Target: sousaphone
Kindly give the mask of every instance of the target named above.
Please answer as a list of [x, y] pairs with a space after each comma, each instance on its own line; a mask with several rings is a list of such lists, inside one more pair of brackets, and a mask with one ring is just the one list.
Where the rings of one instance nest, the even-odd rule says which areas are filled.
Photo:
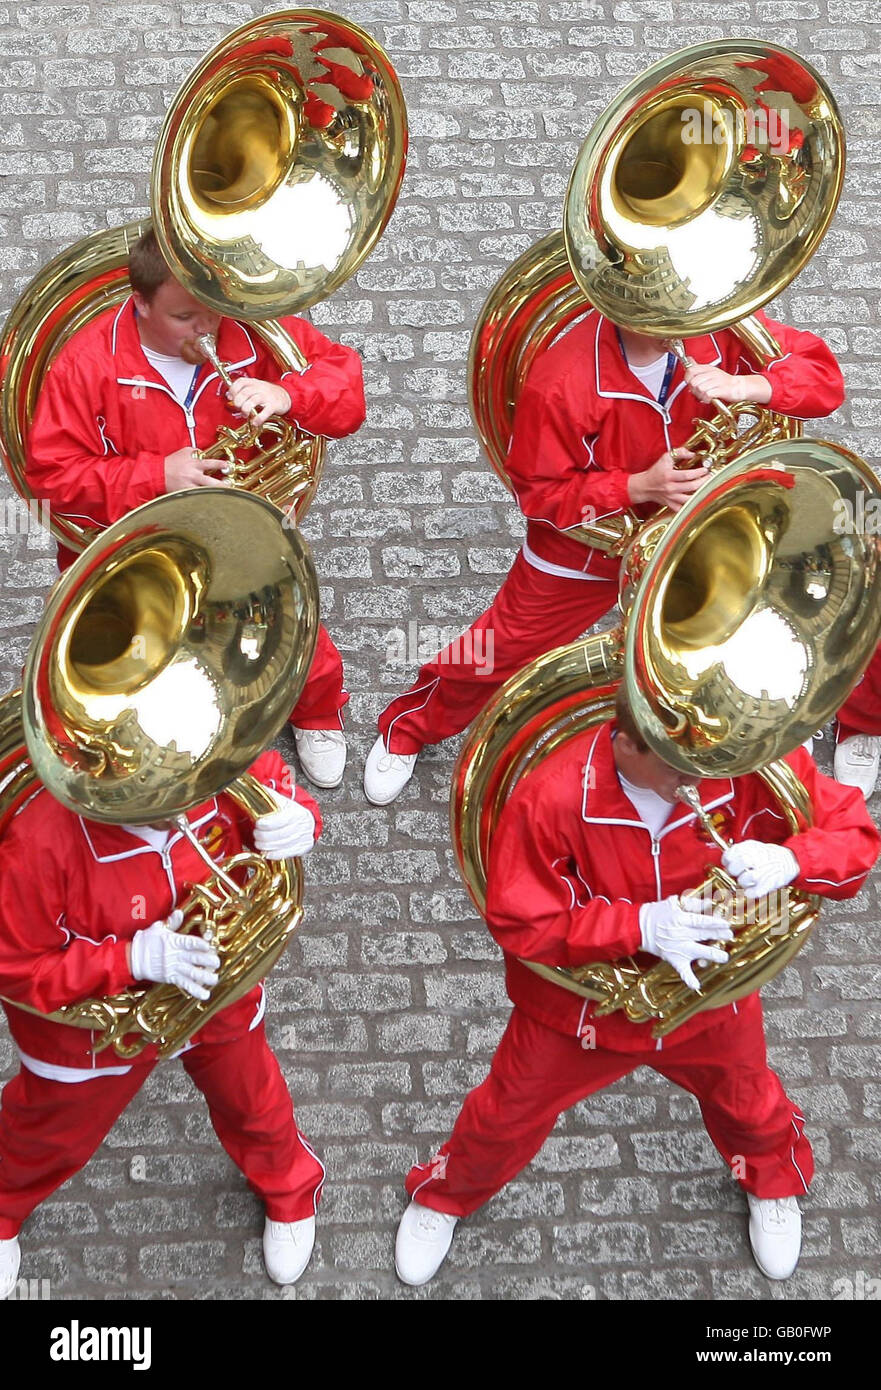
[[82, 1000], [46, 1015], [54, 1021], [90, 1029], [97, 1035], [96, 1050], [110, 1047], [127, 1059], [154, 1043], [163, 1057], [176, 1051], [217, 1012], [240, 997], [272, 969], [302, 917], [302, 872], [298, 859], [273, 862], [246, 851], [216, 865], [189, 827], [184, 813], [224, 789], [252, 819], [278, 808], [272, 796], [246, 771], [282, 728], [307, 678], [318, 633], [318, 587], [307, 544], [270, 504], [246, 493], [204, 487], [150, 501], [102, 533], [65, 572], [52, 591], [31, 645], [22, 690], [0, 700], [0, 835], [41, 787], [73, 812], [90, 820], [137, 825], [173, 821], [213, 870], [207, 882], [193, 886], [184, 902], [183, 932], [199, 932], [214, 945], [221, 959], [220, 980], [204, 1003], [171, 985], [144, 985], [108, 997]]
[[[779, 353], [779, 346], [753, 314], [785, 289], [814, 253], [834, 216], [844, 176], [844, 132], [834, 97], [816, 69], [791, 51], [761, 41], [734, 39], [682, 49], [650, 67], [621, 92], [587, 135], [571, 175], [561, 227], [530, 248], [505, 272], [486, 300], [472, 335], [468, 385], [474, 422], [490, 462], [510, 490], [505, 463], [517, 398], [536, 358], [593, 306], [615, 323], [649, 335], [677, 340], [732, 327], [761, 366]], [[740, 439], [737, 413], [723, 407], [712, 421], [701, 421], [690, 446], [711, 465], [728, 463], [745, 448], [800, 435], [800, 422], [751, 405], [748, 438]], [[586, 529], [566, 533], [593, 546], [603, 542]], [[636, 519], [625, 512], [626, 542]]]
[[[231, 33], [198, 64], [171, 104], [155, 151], [151, 191], [153, 226], [167, 262], [186, 289], [217, 312], [247, 320], [284, 370], [304, 371], [309, 364], [277, 317], [302, 312], [332, 294], [354, 273], [378, 241], [392, 213], [403, 178], [407, 145], [406, 109], [397, 77], [382, 47], [354, 23], [330, 13], [303, 8], [264, 15]], [[130, 248], [150, 223], [139, 222], [95, 233], [61, 253], [34, 278], [10, 313], [0, 345], [0, 454], [15, 489], [27, 503], [34, 502], [25, 476], [27, 435], [42, 380], [54, 357], [79, 328], [128, 297], [127, 261]], [[231, 482], [300, 519], [306, 513], [320, 479], [326, 441], [272, 420], [261, 432], [224, 430], [212, 455], [232, 460]], [[83, 518], [52, 515], [49, 522], [58, 541], [78, 552], [96, 532]]]
[[[623, 623], [538, 658], [503, 685], [468, 731], [453, 777], [451, 808], [452, 837], [461, 873], [477, 908], [485, 911], [487, 872], [497, 818], [518, 782], [573, 737], [611, 718], [622, 683], [642, 735], [655, 752], [681, 771], [718, 778], [756, 771], [770, 787], [793, 834], [810, 827], [812, 810], [805, 788], [783, 757], [824, 723], [842, 703], [874, 651], [881, 629], [881, 543], [876, 536], [837, 530], [835, 500], [881, 495], [874, 473], [863, 461], [833, 443], [802, 440], [760, 449], [718, 471], [676, 516], [635, 536], [624, 553], [620, 589]], [[565, 970], [526, 961], [538, 973], [598, 1003], [598, 1014], [622, 1008], [633, 1022], [652, 1022], [656, 1037], [666, 1034], [697, 1011], [732, 1002], [773, 977], [804, 943], [819, 913], [819, 900], [787, 889], [771, 903], [749, 908], [724, 870], [714, 868], [692, 891], [710, 895], [731, 918], [736, 934], [725, 964], [697, 968], [702, 994], [694, 994], [664, 962], [647, 971], [633, 958]]]

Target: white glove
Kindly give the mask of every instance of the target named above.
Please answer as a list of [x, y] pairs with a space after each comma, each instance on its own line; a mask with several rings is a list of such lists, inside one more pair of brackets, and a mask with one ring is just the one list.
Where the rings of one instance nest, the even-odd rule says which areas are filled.
[[800, 867], [795, 854], [786, 847], [753, 840], [748, 840], [729, 847], [722, 857], [723, 866], [745, 892], [748, 898], [762, 897], [789, 885], [799, 875]]
[[167, 920], [160, 920], [134, 934], [130, 944], [131, 971], [134, 979], [174, 985], [195, 998], [206, 1000], [210, 997], [210, 989], [218, 983], [220, 959], [215, 950], [199, 935], [177, 935], [178, 930], [183, 920], [183, 913], [176, 909]]
[[682, 904], [677, 896], [671, 896], [664, 900], [644, 904], [640, 907], [639, 918], [643, 949], [669, 963], [688, 987], [700, 991], [700, 984], [691, 967], [696, 959], [702, 964], [712, 961], [722, 964], [727, 960], [727, 953], [720, 948], [702, 943], [718, 940], [733, 940], [733, 932], [727, 921], [710, 913], [709, 904], [698, 898], [686, 899]]
[[254, 824], [253, 839], [255, 848], [269, 860], [278, 860], [305, 855], [314, 847], [315, 820], [310, 811], [299, 803], [271, 789], [267, 789], [276, 801], [279, 810], [258, 817]]

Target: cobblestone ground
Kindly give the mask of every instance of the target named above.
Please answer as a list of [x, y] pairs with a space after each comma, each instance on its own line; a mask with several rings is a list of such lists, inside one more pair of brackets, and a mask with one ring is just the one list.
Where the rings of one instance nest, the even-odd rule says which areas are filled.
[[[398, 658], [410, 620], [427, 653], [437, 627], [465, 625], [489, 601], [521, 542], [522, 521], [480, 453], [466, 407], [466, 361], [470, 330], [484, 296], [513, 257], [558, 223], [568, 172], [582, 135], [621, 85], [666, 51], [727, 35], [759, 36], [796, 48], [829, 76], [849, 132], [847, 185], [832, 232], [778, 309], [780, 316], [822, 331], [845, 363], [849, 401], [824, 431], [872, 460], [878, 458], [879, 112], [879, 12], [874, 0], [736, 0], [732, 3], [584, 0], [580, 3], [337, 3], [383, 42], [402, 79], [411, 117], [411, 162], [391, 229], [353, 282], [313, 313], [316, 324], [364, 353], [371, 410], [359, 436], [334, 448], [306, 530], [316, 552], [326, 621], [347, 662], [351, 758], [343, 788], [322, 798], [328, 830], [308, 866], [308, 924], [270, 985], [270, 1033], [296, 1098], [298, 1118], [329, 1167], [316, 1252], [296, 1298], [749, 1299], [858, 1295], [879, 1262], [881, 1003], [877, 875], [855, 902], [832, 906], [805, 952], [765, 991], [771, 1058], [808, 1118], [820, 1170], [806, 1205], [805, 1253], [796, 1277], [773, 1290], [750, 1262], [741, 1197], [706, 1138], [693, 1099], [644, 1071], [566, 1114], [530, 1169], [458, 1233], [445, 1273], [421, 1295], [399, 1288], [390, 1267], [404, 1171], [444, 1137], [466, 1089], [484, 1076], [507, 1012], [500, 957], [463, 893], [450, 851], [446, 808], [455, 744], [427, 752], [407, 793], [388, 811], [366, 807], [360, 772], [379, 708], [414, 672]], [[0, 4], [0, 265], [3, 312], [48, 257], [94, 229], [144, 215], [151, 150], [166, 102], [194, 61], [228, 29], [272, 4]], [[23, 1276], [50, 1280], [53, 1297], [281, 1298], [262, 1273], [259, 1208], [212, 1135], [203, 1106], [177, 1064], [157, 1070], [86, 1171], [47, 1202], [26, 1227]], [[0, 538], [0, 690], [13, 687], [55, 566], [49, 540], [7, 526]], [[0, 1069], [11, 1075], [14, 1049], [0, 1030]]]

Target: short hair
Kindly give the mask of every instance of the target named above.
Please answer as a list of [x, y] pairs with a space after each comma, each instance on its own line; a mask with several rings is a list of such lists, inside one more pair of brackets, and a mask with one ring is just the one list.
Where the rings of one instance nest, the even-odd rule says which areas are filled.
[[137, 293], [147, 304], [151, 302], [157, 290], [172, 277], [172, 273], [160, 250], [154, 231], [151, 226], [136, 242], [129, 253], [129, 279], [132, 291]]
[[616, 694], [615, 707], [615, 721], [618, 730], [626, 734], [639, 753], [648, 751], [649, 747], [637, 725], [627, 698], [623, 681]]

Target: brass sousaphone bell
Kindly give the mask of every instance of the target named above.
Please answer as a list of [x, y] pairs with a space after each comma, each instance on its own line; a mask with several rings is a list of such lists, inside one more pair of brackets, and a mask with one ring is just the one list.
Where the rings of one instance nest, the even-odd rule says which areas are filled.
[[0, 700], [0, 834], [41, 785], [68, 809], [91, 820], [138, 825], [172, 820], [212, 865], [212, 878], [189, 891], [181, 932], [201, 932], [221, 957], [220, 981], [204, 1003], [169, 985], [140, 986], [110, 997], [82, 1000], [47, 1016], [56, 1021], [96, 1032], [96, 1051], [111, 1045], [121, 1057], [133, 1057], [153, 1043], [164, 1058], [182, 1047], [196, 1030], [270, 972], [302, 916], [302, 875], [299, 860], [271, 862], [247, 851], [215, 865], [183, 819], [185, 812], [225, 789], [251, 818], [277, 809], [275, 800], [246, 770], [282, 728], [309, 672], [318, 631], [318, 584], [307, 545], [269, 503], [245, 493], [204, 487], [150, 501], [102, 533], [58, 580], [32, 642], [22, 689]]
[[[794, 834], [811, 822], [807, 792], [782, 758], [834, 714], [868, 662], [881, 633], [881, 571], [876, 537], [836, 526], [837, 515], [861, 516], [858, 496], [881, 497], [874, 473], [862, 460], [834, 444], [799, 438], [799, 425], [754, 406], [747, 435], [738, 434], [738, 409], [699, 424], [692, 442], [710, 467], [709, 479], [677, 514], [661, 510], [646, 522], [628, 512], [582, 528], [578, 538], [620, 558], [622, 626], [547, 653], [502, 686], [468, 732], [454, 775], [451, 809], [453, 839], [463, 877], [478, 908], [484, 910], [488, 859], [497, 818], [516, 783], [568, 739], [611, 717], [622, 680], [641, 733], [657, 754], [684, 772], [717, 778], [758, 771], [774, 792]], [[740, 321], [782, 290], [815, 249], [834, 212], [843, 176], [843, 134], [834, 101], [817, 73], [794, 54], [772, 45], [734, 39], [673, 54], [631, 84], [594, 126], [579, 155], [566, 198], [565, 235], [553, 233], [507, 273], [486, 302], [471, 344], [472, 409], [488, 455], [502, 477], [516, 398], [535, 356], [590, 306], [584, 296], [619, 324], [669, 340], [732, 326], [761, 355], [777, 348]], [[651, 1021], [660, 1037], [698, 1010], [731, 1002], [773, 976], [804, 943], [818, 913], [818, 900], [789, 892], [782, 906], [740, 921], [727, 963], [701, 969], [702, 995], [695, 995], [664, 962], [647, 971], [632, 959], [565, 970], [527, 962], [534, 970], [599, 1003], [599, 1013], [622, 1008], [633, 1021]], [[686, 113], [700, 111], [710, 148], [683, 140]], [[715, 869], [704, 886], [734, 894], [735, 884]]]
[[[266, 14], [231, 33], [198, 64], [171, 104], [155, 150], [151, 194], [154, 230], [173, 273], [190, 293], [217, 312], [248, 320], [284, 370], [304, 371], [309, 365], [277, 317], [301, 312], [333, 293], [354, 273], [378, 241], [392, 214], [403, 177], [407, 145], [406, 111], [398, 79], [382, 47], [354, 23], [328, 12], [303, 9]], [[27, 435], [42, 380], [54, 357], [79, 328], [128, 297], [128, 250], [150, 223], [142, 222], [98, 232], [62, 252], [33, 279], [11, 312], [0, 345], [0, 452], [14, 487], [28, 504], [33, 500], [25, 475]], [[246, 427], [231, 442], [227, 430], [219, 443], [221, 454], [234, 461], [230, 481], [302, 519], [319, 485], [325, 442], [282, 421], [254, 436]], [[57, 540], [78, 551], [96, 532], [86, 519], [55, 515], [49, 520]]]
[[234, 306], [237, 315], [253, 322], [304, 310], [336, 291], [357, 269], [376, 244], [393, 211], [402, 182], [407, 148], [407, 117], [399, 81], [383, 48], [351, 21], [325, 11], [282, 10], [256, 19], [230, 34], [203, 59], [181, 87], [169, 111], [155, 149], [152, 182], [154, 224], [159, 244], [177, 279], [197, 298], [221, 315]]
[[[469, 370], [470, 401], [476, 428], [494, 469], [510, 489], [505, 465], [517, 399], [533, 361], [592, 306], [620, 325], [649, 335], [677, 339], [731, 327], [763, 363], [779, 353], [779, 347], [753, 314], [786, 288], [816, 250], [835, 213], [844, 175], [844, 132], [834, 97], [818, 73], [795, 53], [771, 44], [738, 38], [681, 50], [657, 63], [626, 87], [597, 121], [581, 148], [567, 191], [562, 227], [530, 248], [505, 272], [486, 300], [472, 336]], [[736, 415], [725, 408], [715, 421], [701, 422], [691, 447], [711, 461], [728, 462], [744, 448], [800, 434], [800, 422], [751, 407], [759, 428], [738, 445]], [[626, 514], [614, 522], [612, 540], [628, 540], [638, 519]], [[577, 529], [566, 534], [600, 546], [608, 536]]]
[[[516, 784], [569, 739], [611, 718], [622, 682], [642, 735], [656, 752], [681, 771], [720, 778], [756, 771], [772, 790], [793, 834], [810, 826], [812, 811], [806, 790], [782, 756], [809, 736], [839, 707], [875, 649], [881, 624], [881, 551], [876, 537], [840, 533], [835, 529], [836, 500], [881, 493], [868, 465], [845, 450], [823, 441], [803, 440], [754, 451], [716, 473], [676, 516], [636, 536], [624, 555], [620, 588], [623, 625], [542, 655], [503, 685], [469, 729], [454, 772], [451, 803], [452, 836], [462, 876], [477, 907], [485, 910], [487, 869], [497, 819]], [[647, 972], [630, 958], [564, 970], [527, 962], [533, 970], [600, 1003], [599, 1013], [622, 1008], [634, 1022], [650, 1022], [661, 1037], [700, 1009], [720, 1006], [751, 992], [776, 974], [804, 943], [819, 913], [819, 900], [787, 890], [779, 902], [732, 920], [737, 933], [725, 964], [698, 969], [703, 994], [689, 990], [670, 966], [660, 963]], [[736, 899], [736, 885], [716, 868], [693, 892]]]

